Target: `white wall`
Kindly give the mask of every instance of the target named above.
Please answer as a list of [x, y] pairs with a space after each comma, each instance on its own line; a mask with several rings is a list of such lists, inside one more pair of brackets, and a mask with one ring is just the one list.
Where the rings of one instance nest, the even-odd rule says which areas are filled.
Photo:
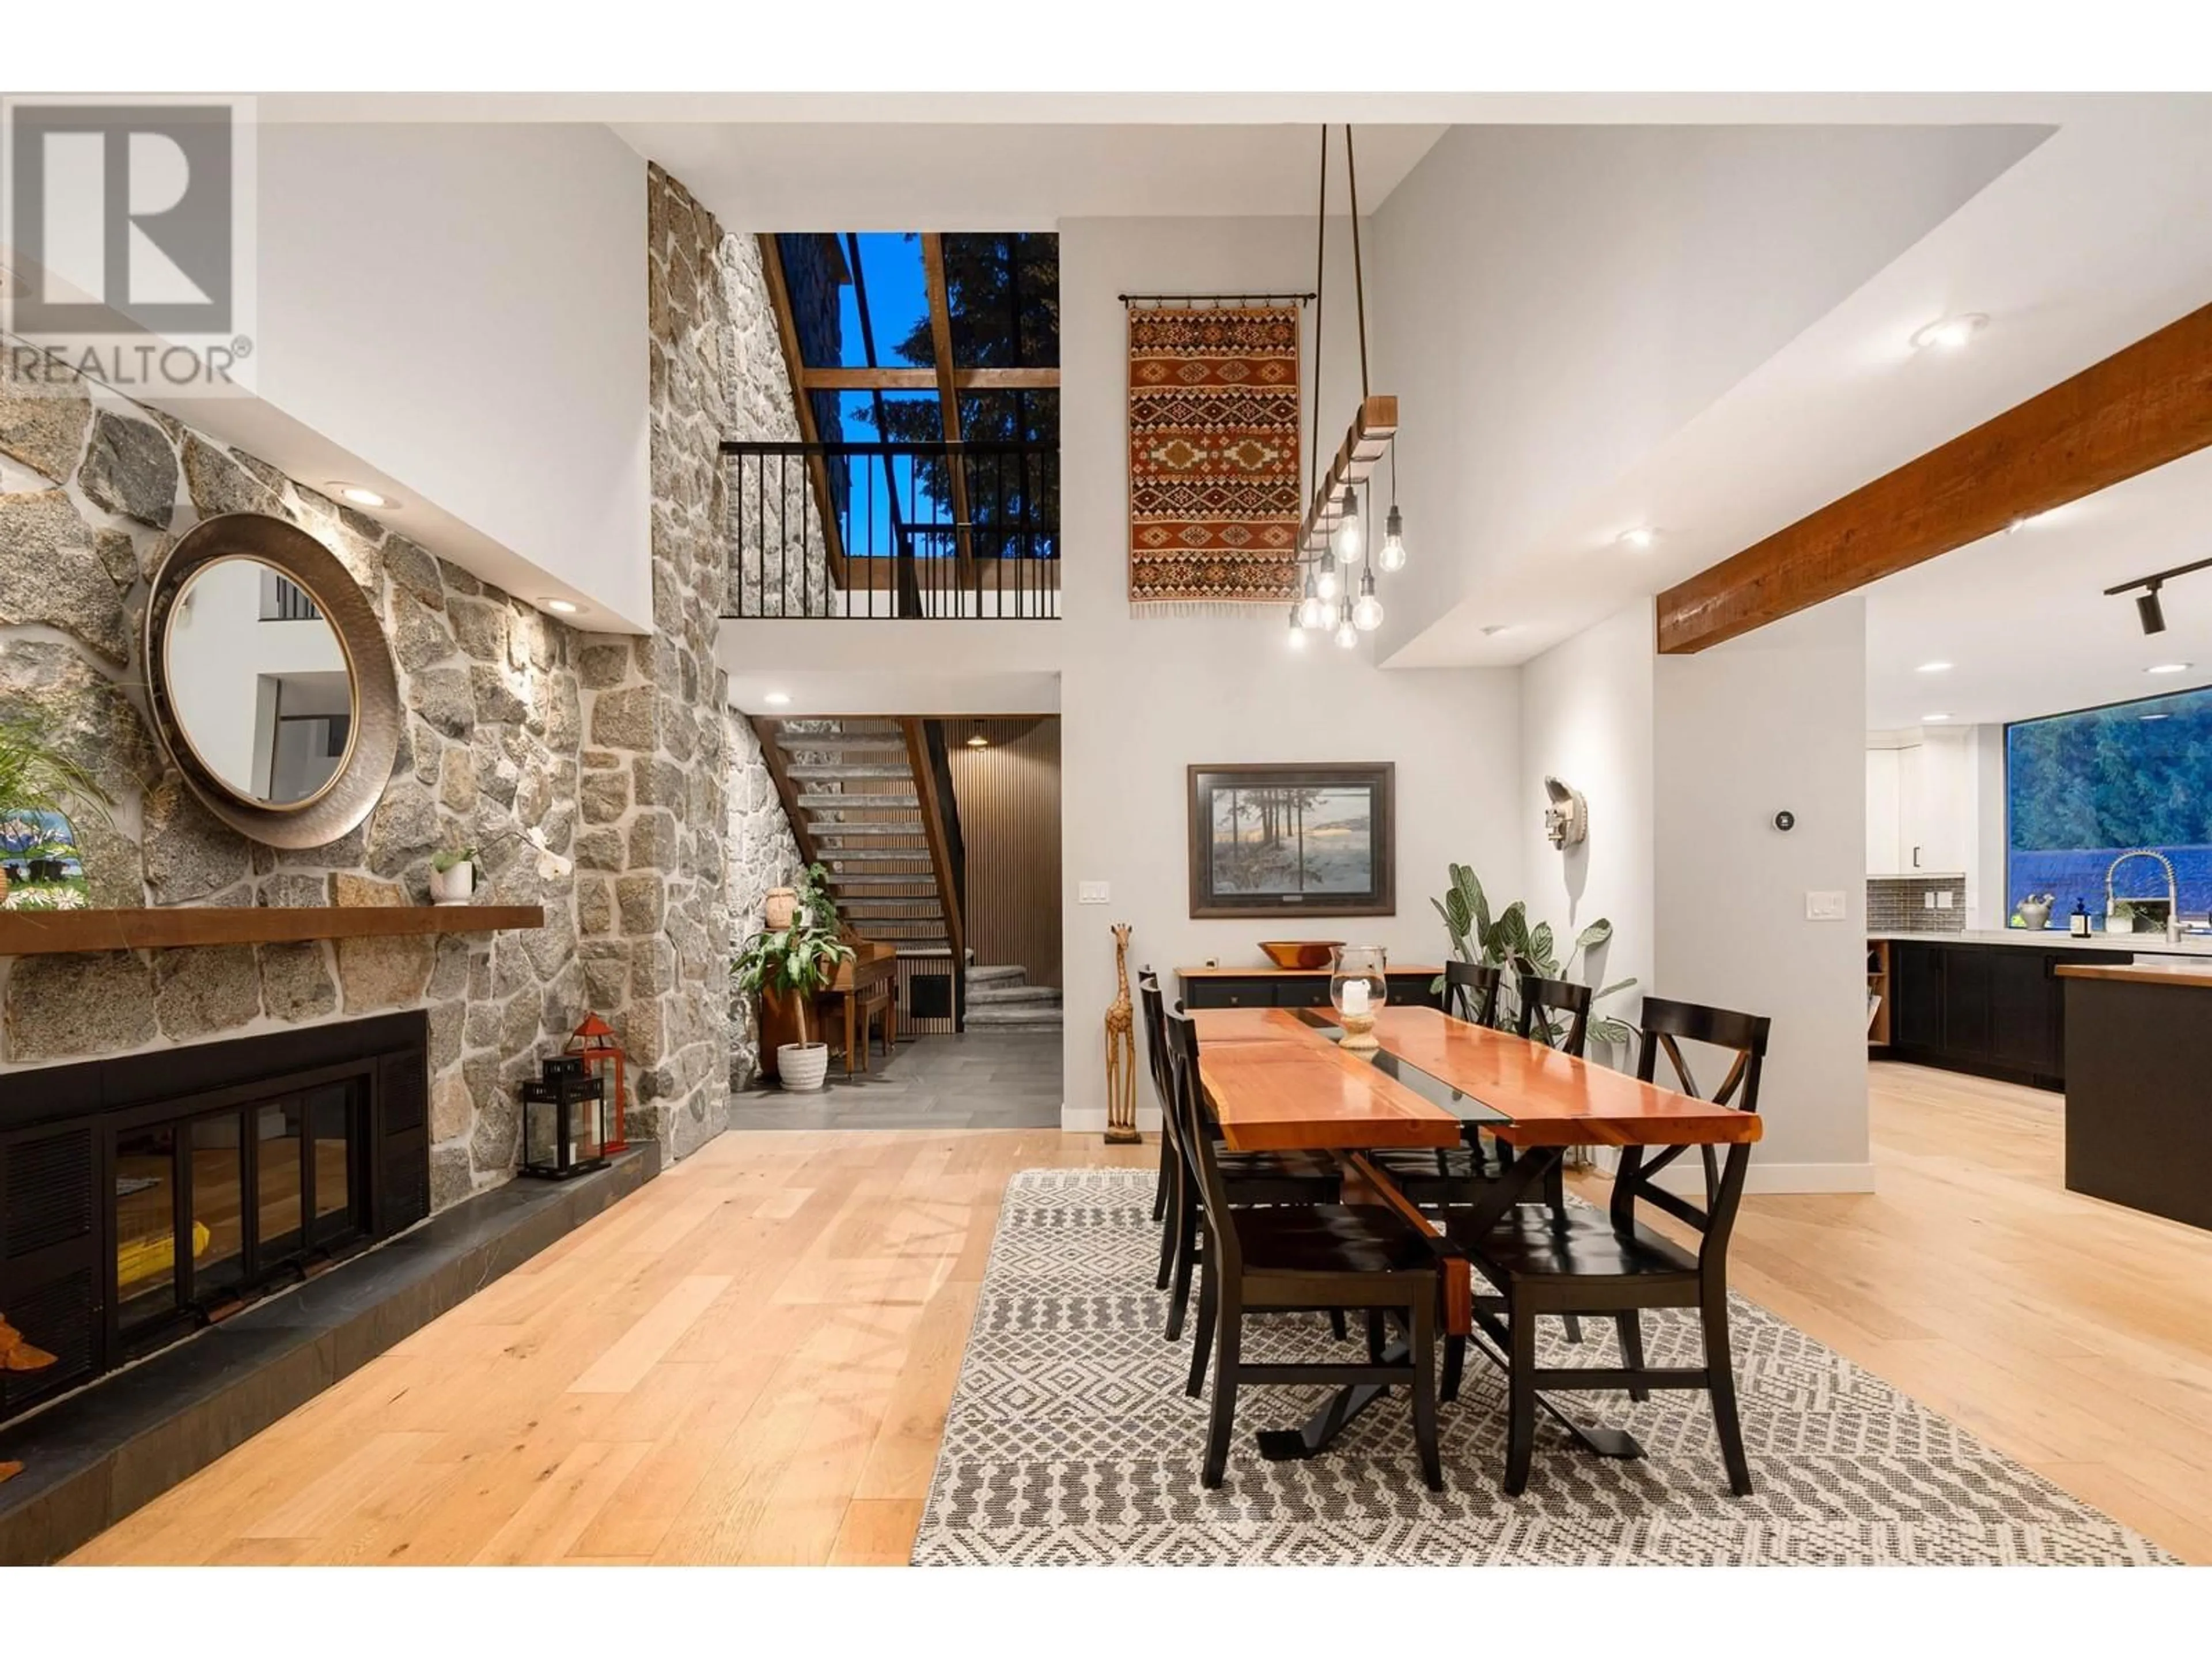
[[[1754, 1191], [1870, 1189], [1864, 1030], [1864, 602], [1852, 595], [1696, 656], [1661, 658], [1655, 666], [1655, 979], [1662, 995], [1767, 1014], [1774, 1023], [1761, 1102], [1766, 1134], [1752, 1168]], [[1818, 890], [1844, 894], [1844, 921], [1807, 921], [1806, 895]], [[1784, 834], [1771, 821], [1784, 807], [1796, 814], [1796, 828]]]
[[414, 539], [526, 600], [566, 596], [588, 607], [578, 621], [598, 629], [646, 631], [652, 624], [647, 443], [645, 162], [604, 127], [592, 125], [270, 124], [259, 129], [255, 398], [170, 401], [170, 410], [316, 485], [340, 478], [394, 495], [401, 505], [378, 515]]
[[[1065, 1123], [1084, 1128], [1104, 1122], [1102, 1018], [1114, 991], [1110, 921], [1133, 922], [1132, 961], [1166, 970], [1206, 959], [1259, 963], [1256, 942], [1279, 931], [1258, 921], [1193, 921], [1188, 915], [1186, 765], [1231, 761], [1395, 761], [1397, 769], [1397, 915], [1308, 922], [1300, 933], [1385, 945], [1397, 961], [1441, 961], [1445, 937], [1427, 899], [1443, 890], [1447, 863], [1464, 860], [1507, 891], [1520, 888], [1517, 676], [1509, 671], [1384, 672], [1322, 641], [1296, 656], [1285, 646], [1285, 618], [1132, 618], [1127, 609], [1125, 323], [1117, 293], [1295, 290], [1311, 286], [1314, 228], [1310, 220], [1070, 220], [1060, 227], [1065, 621], [1050, 626], [1061, 645], [1065, 994], [1067, 1024]], [[1349, 224], [1337, 222], [1322, 412], [1324, 451], [1332, 451], [1358, 396], [1357, 343], [1349, 326]], [[1112, 904], [1079, 907], [1073, 895], [1084, 879], [1111, 882]], [[1384, 605], [1406, 602], [1404, 584], [1385, 577]], [[1145, 1122], [1153, 1121], [1148, 1089], [1139, 1089]]]
[[[1601, 1011], [1633, 1021], [1643, 994], [1651, 989], [1656, 956], [1653, 848], [1654, 606], [1646, 599], [1524, 664], [1521, 688], [1521, 793], [1516, 821], [1531, 920], [1550, 921], [1564, 944], [1593, 920], [1604, 916], [1614, 925], [1614, 939], [1583, 975], [1597, 985], [1633, 976], [1638, 985], [1601, 1006]], [[1589, 806], [1589, 830], [1583, 844], [1565, 851], [1553, 847], [1542, 827], [1547, 774], [1582, 792]]]

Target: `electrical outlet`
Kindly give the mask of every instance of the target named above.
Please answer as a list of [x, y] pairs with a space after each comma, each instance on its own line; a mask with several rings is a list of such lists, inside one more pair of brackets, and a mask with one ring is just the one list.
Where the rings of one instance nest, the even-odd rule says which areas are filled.
[[1104, 904], [1111, 902], [1110, 883], [1086, 880], [1079, 882], [1079, 904]]
[[1805, 896], [1806, 919], [1813, 921], [1843, 921], [1847, 919], [1846, 894], [1841, 890], [1807, 890]]

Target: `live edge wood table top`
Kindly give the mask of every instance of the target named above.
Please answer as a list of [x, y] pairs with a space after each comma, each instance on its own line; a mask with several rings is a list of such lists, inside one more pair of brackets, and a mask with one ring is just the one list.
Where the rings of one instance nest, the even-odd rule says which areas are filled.
[[1454, 1019], [1434, 1009], [1391, 1006], [1380, 1011], [1375, 1031], [1382, 1052], [1371, 1057], [1346, 1052], [1303, 1011], [1279, 1008], [1200, 1010], [1193, 1013], [1200, 1044], [1201, 1079], [1227, 1145], [1235, 1151], [1359, 1150], [1389, 1147], [1447, 1147], [1460, 1145], [1465, 1126], [1476, 1123], [1508, 1144], [1526, 1147], [1600, 1145], [1660, 1146], [1757, 1141], [1762, 1130], [1758, 1116], [1702, 1101], [1557, 1052], [1532, 1041]]

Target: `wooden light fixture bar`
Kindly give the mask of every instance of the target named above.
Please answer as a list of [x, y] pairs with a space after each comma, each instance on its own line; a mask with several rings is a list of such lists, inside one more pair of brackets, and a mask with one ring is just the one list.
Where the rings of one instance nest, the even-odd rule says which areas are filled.
[[1695, 653], [2006, 529], [2014, 522], [2095, 492], [2212, 445], [2212, 307], [2208, 305], [1660, 594], [1657, 607], [1657, 649], [1670, 655]]
[[1365, 482], [1389, 452], [1398, 426], [1397, 398], [1390, 395], [1371, 395], [1363, 399], [1340, 446], [1309, 505], [1300, 531], [1297, 547], [1301, 556], [1323, 547], [1342, 518], [1353, 488]]

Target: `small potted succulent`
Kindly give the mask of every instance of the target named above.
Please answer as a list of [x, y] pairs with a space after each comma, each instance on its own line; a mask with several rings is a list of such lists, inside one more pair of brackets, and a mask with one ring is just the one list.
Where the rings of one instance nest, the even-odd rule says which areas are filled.
[[819, 1090], [828, 1072], [828, 1044], [812, 1036], [809, 1022], [813, 997], [834, 980], [840, 964], [856, 955], [853, 947], [841, 939], [835, 903], [827, 891], [827, 871], [818, 864], [809, 869], [802, 886], [802, 902], [787, 927], [764, 928], [754, 934], [732, 963], [732, 973], [739, 990], [782, 999], [793, 1012], [801, 1040], [777, 1046], [777, 1075], [782, 1088], [801, 1091]]
[[465, 905], [472, 902], [477, 869], [478, 848], [473, 845], [438, 852], [431, 860], [429, 887], [432, 903], [436, 906]]

